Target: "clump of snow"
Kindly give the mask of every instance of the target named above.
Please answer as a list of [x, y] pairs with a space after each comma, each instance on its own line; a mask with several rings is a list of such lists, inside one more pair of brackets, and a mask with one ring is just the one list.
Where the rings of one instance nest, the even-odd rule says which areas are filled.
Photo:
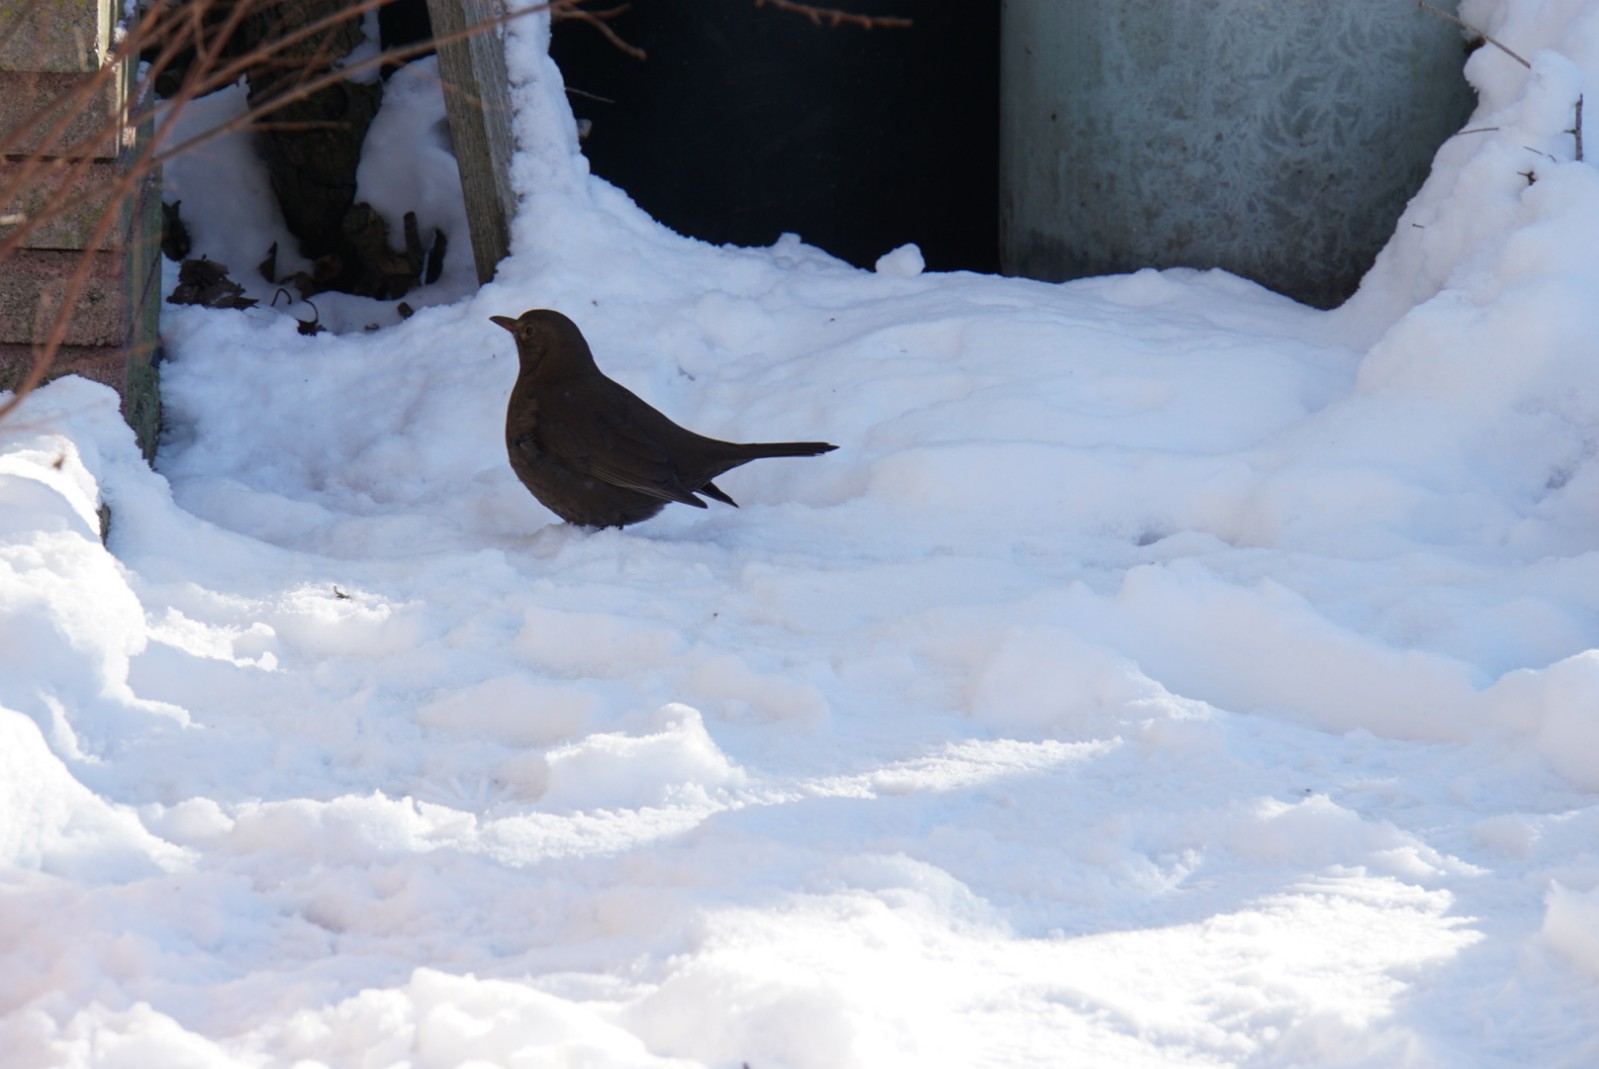
[[925, 268], [925, 260], [916, 244], [906, 244], [886, 253], [875, 262], [874, 269], [879, 274], [900, 277], [914, 277], [922, 273]]
[[[1150, 271], [1065, 284], [928, 272], [911, 246], [860, 272], [789, 234], [766, 249], [715, 248], [668, 232], [588, 171], [540, 20], [520, 22], [509, 37], [523, 203], [498, 280], [369, 333], [359, 305], [332, 308], [346, 332], [303, 337], [283, 310], [165, 309], [167, 437], [149, 472], [106, 389], [70, 378], [45, 386], [0, 427], [0, 948], [0, 1051], [18, 1066], [584, 1065], [734, 1069], [964, 1065], [1581, 1066], [1599, 1060], [1599, 848], [1599, 312], [1599, 187], [1569, 134], [1575, 97], [1599, 68], [1599, 17], [1588, 5], [1468, 0], [1461, 13], [1532, 58], [1530, 73], [1489, 47], [1467, 61], [1481, 109], [1448, 145], [1355, 300], [1326, 314], [1220, 272]], [[558, 307], [580, 324], [607, 371], [687, 426], [732, 439], [826, 438], [842, 447], [826, 457], [750, 464], [722, 480], [743, 507], [676, 508], [626, 531], [581, 531], [553, 522], [508, 471], [500, 427], [516, 357], [487, 316]], [[399, 82], [369, 158], [442, 158], [426, 68]], [[440, 186], [381, 164], [365, 187], [385, 208], [454, 219]], [[205, 150], [240, 174], [229, 234], [257, 244], [276, 226], [226, 141]], [[222, 206], [175, 166], [197, 242], [219, 241]]]
[[[173, 157], [163, 168], [163, 200], [176, 203], [194, 242], [191, 255], [224, 263], [246, 296], [279, 313], [262, 317], [266, 321], [281, 320], [284, 313], [338, 332], [373, 330], [400, 322], [399, 301], [381, 301], [330, 290], [314, 295], [307, 304], [289, 278], [312, 269], [287, 228], [247, 129], [215, 137], [214, 133], [247, 110], [247, 85], [241, 83], [186, 104], [179, 113], [157, 112], [172, 146], [194, 138], [197, 147]], [[429, 56], [403, 66], [384, 83], [380, 107], [367, 132], [356, 177], [355, 203], [367, 202], [385, 219], [390, 247], [403, 248], [405, 214], [414, 212], [424, 251], [432, 250], [440, 232], [446, 241], [440, 277], [420, 285], [402, 298], [412, 308], [453, 302], [472, 294], [477, 282], [457, 164], [450, 139], [436, 57]], [[354, 66], [376, 51], [370, 42], [348, 60]], [[260, 268], [271, 256], [276, 281], [269, 281]], [[364, 76], [376, 79], [375, 65]]]
[[412, 305], [448, 303], [470, 294], [477, 284], [457, 161], [453, 151], [436, 55], [415, 60], [396, 70], [384, 84], [381, 106], [368, 131], [357, 175], [356, 201], [370, 203], [387, 221], [395, 246], [399, 246], [405, 213], [414, 212], [424, 247], [431, 248], [437, 232], [445, 234], [447, 245], [441, 278], [406, 298]]

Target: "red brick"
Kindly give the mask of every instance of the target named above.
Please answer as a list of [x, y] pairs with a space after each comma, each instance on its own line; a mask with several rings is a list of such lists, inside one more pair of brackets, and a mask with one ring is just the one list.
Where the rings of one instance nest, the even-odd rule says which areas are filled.
[[[62, 346], [47, 372], [44, 381], [70, 374], [79, 374], [122, 391], [126, 376], [126, 359], [124, 349], [116, 346]], [[35, 357], [33, 346], [11, 343], [0, 343], [0, 390], [11, 390], [30, 373]]]
[[93, 71], [100, 67], [108, 54], [112, 28], [116, 19], [115, 0], [13, 0], [0, 9], [0, 67], [13, 70], [68, 71]]
[[[29, 164], [15, 160], [0, 160], [0, 217], [16, 213], [31, 219], [53, 209], [59, 213], [36, 226], [22, 242], [27, 248], [80, 250], [91, 247], [106, 249], [121, 247], [126, 242], [124, 213], [117, 199], [117, 187], [123, 172], [118, 162], [105, 160], [61, 161], [58, 166], [35, 170], [26, 185], [19, 180]], [[90, 242], [106, 211], [116, 211], [116, 221], [94, 242]], [[0, 237], [11, 229], [0, 225]]]
[[132, 93], [132, 65], [125, 64], [106, 75], [0, 69], [0, 154], [13, 156], [34, 155], [117, 158], [132, 145], [132, 133], [124, 124], [125, 106]]
[[85, 282], [73, 306], [63, 344], [78, 345], [119, 345], [128, 337], [129, 311], [123, 298], [128, 261], [121, 252], [77, 252], [23, 249], [13, 252], [0, 263], [0, 342], [30, 343], [39, 339], [47, 332], [81, 258], [90, 257], [91, 265]]

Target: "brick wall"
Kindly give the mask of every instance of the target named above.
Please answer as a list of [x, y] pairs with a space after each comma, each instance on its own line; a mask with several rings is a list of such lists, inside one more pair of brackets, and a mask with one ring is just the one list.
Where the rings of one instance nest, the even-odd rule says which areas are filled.
[[[147, 457], [153, 456], [159, 427], [158, 358], [160, 203], [159, 175], [152, 174], [121, 196], [112, 193], [151, 134], [151, 111], [134, 100], [131, 63], [94, 87], [95, 74], [108, 62], [119, 0], [0, 0], [0, 189], [0, 238], [13, 231], [4, 218], [35, 217], [48, 206], [66, 209], [28, 235], [22, 246], [0, 260], [0, 389], [10, 389], [26, 375], [81, 260], [90, 258], [88, 280], [73, 305], [67, 333], [49, 376], [76, 373], [111, 385], [122, 393], [123, 410]], [[48, 173], [20, 184], [23, 168], [40, 161], [60, 164]], [[117, 213], [113, 224], [98, 242], [93, 232], [106, 212]], [[69, 109], [62, 103], [93, 85], [94, 89]], [[69, 116], [52, 137], [50, 127], [62, 116]]]

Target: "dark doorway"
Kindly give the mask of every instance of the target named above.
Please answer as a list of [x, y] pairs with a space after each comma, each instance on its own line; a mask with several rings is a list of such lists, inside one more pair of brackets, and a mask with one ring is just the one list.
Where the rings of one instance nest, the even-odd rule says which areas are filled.
[[801, 14], [749, 0], [636, 0], [607, 23], [618, 36], [648, 53], [643, 61], [624, 53], [592, 27], [570, 19], [556, 23], [551, 50], [564, 75], [574, 113], [589, 126], [583, 147], [595, 173], [626, 191], [645, 211], [674, 230], [714, 243], [767, 246], [785, 231], [858, 266], [869, 267], [881, 255], [906, 242], [918, 243], [930, 270], [998, 271], [997, 229], [999, 0], [836, 0], [824, 6], [858, 15], [909, 17], [908, 28], [815, 25]]

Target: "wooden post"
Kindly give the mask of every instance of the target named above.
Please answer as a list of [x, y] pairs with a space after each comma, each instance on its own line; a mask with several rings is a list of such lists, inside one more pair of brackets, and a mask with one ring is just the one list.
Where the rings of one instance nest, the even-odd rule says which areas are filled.
[[500, 16], [501, 5], [494, 0], [426, 0], [434, 37], [442, 42], [437, 49], [449, 124], [463, 189], [476, 270], [480, 285], [492, 280], [497, 265], [509, 250], [509, 226], [517, 201], [509, 180], [509, 163], [513, 148], [507, 75], [500, 26], [492, 25]]

